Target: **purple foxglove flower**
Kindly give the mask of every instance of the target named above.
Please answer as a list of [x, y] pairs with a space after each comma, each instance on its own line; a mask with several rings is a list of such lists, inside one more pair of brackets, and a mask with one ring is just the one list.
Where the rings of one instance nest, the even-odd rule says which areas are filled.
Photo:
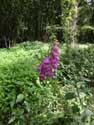
[[58, 54], [59, 54], [59, 50], [57, 46], [56, 45], [52, 47], [54, 48], [52, 50]]
[[45, 79], [45, 75], [44, 74], [40, 74], [39, 78], [40, 78], [41, 81]]
[[50, 78], [54, 77], [53, 76], [52, 70], [49, 57], [45, 57], [43, 61], [38, 67], [39, 75], [40, 73], [39, 77], [41, 81], [45, 79], [46, 75], [47, 76]]
[[59, 57], [59, 50], [57, 42], [55, 41], [53, 45], [50, 57], [50, 59], [52, 67], [54, 70], [57, 69], [58, 65]]
[[50, 61], [48, 56], [46, 57], [45, 58], [43, 62], [45, 64], [50, 64]]
[[58, 68], [59, 56], [59, 52], [58, 43], [56, 39], [55, 42], [53, 44], [52, 51], [51, 49], [50, 57], [46, 56], [43, 61], [38, 67], [39, 77], [42, 82], [44, 80], [46, 76], [52, 79], [53, 77], [53, 72]]
[[53, 72], [51, 71], [52, 72], [48, 72], [47, 75], [48, 77], [52, 79], [53, 77]]

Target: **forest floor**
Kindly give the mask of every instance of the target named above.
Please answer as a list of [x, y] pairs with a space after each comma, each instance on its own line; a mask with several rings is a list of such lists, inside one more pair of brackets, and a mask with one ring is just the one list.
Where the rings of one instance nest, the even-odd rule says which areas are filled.
[[[21, 115], [22, 109], [28, 108], [25, 110], [29, 111], [30, 110], [36, 113], [36, 117], [32, 114], [32, 119], [36, 120], [37, 124], [38, 125], [42, 124], [40, 125], [44, 125], [44, 120], [42, 119], [46, 119], [47, 125], [53, 125], [54, 120], [55, 121], [59, 123], [55, 124], [55, 125], [64, 125], [60, 123], [59, 122], [63, 122], [58, 120], [59, 117], [63, 119], [66, 124], [63, 124], [67, 125], [67, 120], [72, 121], [69, 120], [73, 120], [74, 123], [68, 124], [69, 125], [75, 125], [79, 124], [77, 122], [82, 125], [84, 125], [84, 123], [80, 123], [83, 122], [87, 122], [88, 120], [88, 124], [85, 124], [86, 125], [93, 125], [94, 123], [90, 123], [94, 117], [94, 102], [93, 95], [94, 89], [93, 91], [94, 83], [94, 49], [93, 45], [89, 44], [85, 45], [81, 44], [77, 44], [76, 47], [72, 48], [71, 46], [65, 44], [61, 44], [59, 45], [60, 49], [60, 54], [61, 52], [59, 66], [58, 70], [55, 75], [54, 79], [46, 84], [45, 83], [41, 84], [39, 81], [38, 76], [37, 67], [46, 55], [48, 55], [50, 44], [38, 42], [29, 42], [25, 43], [19, 44], [18, 45], [9, 49], [0, 49], [0, 90], [2, 94], [0, 96], [0, 102], [1, 110], [0, 112], [3, 117], [3, 112], [13, 112], [11, 113], [18, 111], [17, 108], [19, 108], [19, 116]], [[32, 92], [32, 96], [27, 98], [27, 94], [31, 94]], [[15, 115], [15, 119], [18, 119], [18, 116]], [[47, 105], [46, 109], [43, 105]], [[47, 112], [48, 113], [47, 120], [46, 118]], [[29, 105], [32, 105], [31, 110]], [[55, 116], [56, 112], [58, 115]], [[18, 104], [20, 102], [22, 105]], [[63, 115], [61, 115], [62, 113], [63, 111]], [[24, 102], [22, 101], [25, 100]], [[14, 107], [17, 106], [19, 107]], [[50, 105], [50, 110], [49, 108]], [[10, 109], [11, 106], [11, 111]], [[10, 120], [11, 122], [11, 117]], [[79, 121], [77, 120], [80, 119]], [[13, 122], [16, 120], [12, 121]], [[50, 121], [51, 123], [48, 122]]]

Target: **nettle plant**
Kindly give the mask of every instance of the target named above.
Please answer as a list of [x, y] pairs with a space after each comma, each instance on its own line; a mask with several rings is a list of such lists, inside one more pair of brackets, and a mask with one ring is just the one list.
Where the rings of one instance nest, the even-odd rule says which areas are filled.
[[38, 67], [39, 77], [40, 81], [42, 81], [47, 77], [51, 79], [53, 78], [54, 73], [58, 66], [59, 61], [59, 57], [60, 53], [59, 55], [59, 50], [58, 43], [59, 45], [58, 40], [54, 40], [53, 47], [52, 45], [51, 51], [48, 56], [46, 56], [42, 62], [41, 61], [41, 65], [40, 63]]

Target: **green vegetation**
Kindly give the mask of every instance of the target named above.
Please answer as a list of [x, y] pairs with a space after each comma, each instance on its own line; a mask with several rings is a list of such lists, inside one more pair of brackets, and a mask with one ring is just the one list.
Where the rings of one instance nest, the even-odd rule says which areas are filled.
[[40, 42], [36, 42], [32, 43], [27, 42], [16, 46], [10, 49], [1, 49], [0, 52], [0, 93], [1, 91], [0, 98], [0, 124], [7, 125], [7, 124], [12, 125], [27, 125], [25, 124], [32, 125], [71, 125], [84, 124], [88, 123], [88, 125], [93, 125], [94, 111], [93, 87], [94, 79], [94, 47], [90, 47], [82, 49], [76, 49], [70, 48], [65, 45], [60, 45], [61, 51], [61, 55], [58, 69], [55, 74], [53, 80], [47, 80], [40, 82], [38, 77], [37, 66], [46, 55], [50, 44], [44, 44]]
[[94, 125], [94, 65], [94, 5], [94, 0], [0, 0], [0, 125]]
[[[55, 36], [59, 41], [67, 42], [65, 43], [77, 42], [77, 41], [81, 43], [84, 42], [84, 43], [89, 42], [94, 43], [94, 38], [93, 40], [94, 34], [94, 24], [94, 0], [46, 0], [19, 0], [10, 0], [4, 1], [6, 0], [1, 0], [0, 3], [0, 20], [1, 18], [0, 25], [0, 47], [7, 47], [14, 46], [16, 42], [19, 43], [19, 42], [36, 40], [41, 41], [47, 41], [52, 40]], [[84, 30], [83, 30], [82, 26], [87, 26], [91, 27], [91, 28]], [[78, 39], [75, 38], [77, 35]], [[89, 36], [86, 38], [84, 37]]]

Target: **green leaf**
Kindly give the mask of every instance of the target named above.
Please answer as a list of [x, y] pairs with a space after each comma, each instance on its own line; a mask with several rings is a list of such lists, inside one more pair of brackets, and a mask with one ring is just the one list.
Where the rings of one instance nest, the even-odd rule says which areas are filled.
[[20, 94], [17, 96], [16, 103], [20, 102], [24, 99], [24, 95], [22, 94]]
[[25, 107], [26, 105], [26, 109], [29, 113], [30, 111], [30, 106], [28, 102], [26, 101], [24, 101]]
[[8, 124], [10, 124], [14, 122], [16, 118], [14, 117], [13, 117], [9, 120]]
[[73, 114], [74, 113], [76, 113], [80, 111], [80, 109], [77, 104], [74, 104], [72, 107]]
[[68, 100], [75, 98], [75, 93], [71, 92], [68, 92], [67, 94], [66, 92], [65, 99]]
[[88, 110], [90, 109], [85, 109], [82, 113], [82, 117], [91, 117], [91, 115], [93, 115], [92, 111]]

